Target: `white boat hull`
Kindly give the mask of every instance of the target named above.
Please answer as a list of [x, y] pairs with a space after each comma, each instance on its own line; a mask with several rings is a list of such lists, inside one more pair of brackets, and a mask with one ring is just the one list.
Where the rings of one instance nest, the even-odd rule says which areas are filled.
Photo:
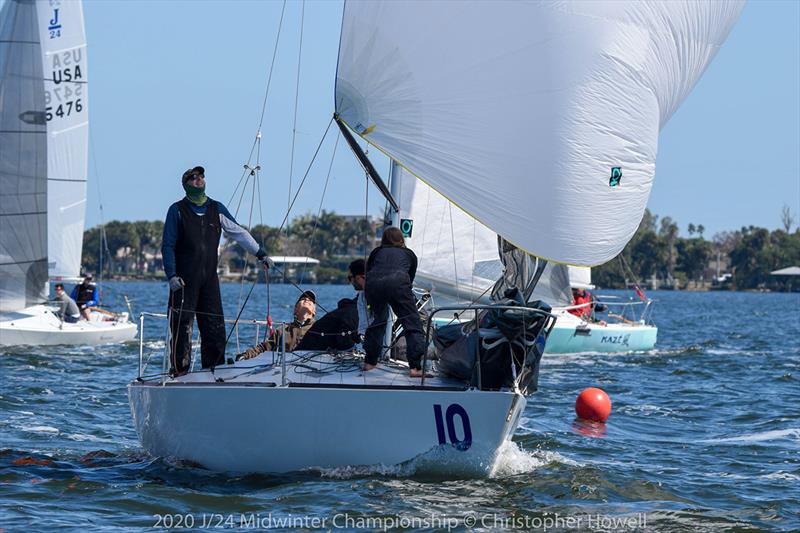
[[[449, 460], [472, 469], [490, 471], [500, 445], [513, 434], [526, 403], [525, 398], [512, 392], [490, 392], [449, 388], [442, 385], [404, 385], [409, 378], [392, 371], [394, 384], [390, 385], [380, 371], [373, 371], [356, 375], [336, 374], [327, 378], [284, 386], [261, 379], [247, 383], [246, 378], [226, 379], [226, 383], [172, 380], [165, 382], [132, 382], [129, 386], [129, 397], [136, 429], [143, 447], [152, 455], [193, 461], [212, 470], [240, 472], [278, 473], [305, 469], [368, 465], [397, 465], [428, 454], [445, 452]], [[217, 369], [216, 377], [231, 376], [232, 367]], [[266, 372], [274, 379], [280, 379], [278, 367]]]
[[604, 325], [599, 323], [583, 321], [573, 315], [563, 312], [558, 314], [556, 323], [547, 340], [545, 347], [545, 353], [567, 353], [600, 352], [610, 353], [640, 351], [645, 351], [653, 349], [656, 343], [658, 330], [656, 326], [638, 323], [611, 323]]
[[35, 345], [93, 345], [128, 341], [136, 337], [137, 325], [127, 320], [127, 313], [123, 314], [120, 320], [104, 320], [102, 315], [96, 316], [90, 321], [82, 320], [76, 323], [62, 323], [52, 310], [42, 305], [37, 305], [12, 314], [0, 322], [0, 346]]

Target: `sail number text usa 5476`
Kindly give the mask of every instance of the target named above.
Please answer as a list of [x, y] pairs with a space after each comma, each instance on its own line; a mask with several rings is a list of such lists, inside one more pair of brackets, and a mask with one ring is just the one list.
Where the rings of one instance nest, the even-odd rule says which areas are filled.
[[47, 59], [52, 74], [46, 78], [45, 91], [46, 118], [48, 122], [56, 118], [65, 118], [83, 112], [85, 108], [85, 102], [83, 93], [85, 81], [85, 66], [83, 62], [84, 55], [81, 47], [56, 54]]

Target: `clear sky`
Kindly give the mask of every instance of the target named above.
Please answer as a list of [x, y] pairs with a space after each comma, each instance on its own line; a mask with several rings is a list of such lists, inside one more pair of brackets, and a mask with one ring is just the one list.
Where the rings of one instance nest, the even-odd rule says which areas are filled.
[[[86, 227], [100, 223], [99, 193], [102, 197], [104, 220], [162, 220], [169, 205], [183, 195], [179, 177], [184, 170], [199, 163], [207, 168], [207, 194], [227, 203], [240, 177], [257, 129], [282, 3], [261, 1], [127, 1], [89, 0], [84, 3], [89, 61], [91, 138], [100, 186], [91, 161]], [[782, 206], [789, 205], [796, 218], [800, 218], [800, 1], [751, 1], [717, 57], [695, 89], [662, 131], [655, 182], [648, 207], [656, 214], [677, 220], [685, 236], [688, 223], [705, 225], [706, 236], [752, 224], [773, 229], [779, 227]], [[293, 183], [298, 183], [333, 112], [333, 92], [342, 4], [336, 1], [305, 1]], [[253, 223], [281, 224], [287, 201], [302, 3], [288, 2], [262, 132], [262, 216], [254, 215]], [[384, 203], [373, 187], [366, 207], [364, 176], [347, 147], [340, 143], [323, 207], [344, 214], [377, 214]], [[292, 213], [317, 212], [335, 135], [326, 142]], [[247, 223], [247, 214], [239, 213], [239, 223]], [[378, 169], [387, 174], [385, 159]]]

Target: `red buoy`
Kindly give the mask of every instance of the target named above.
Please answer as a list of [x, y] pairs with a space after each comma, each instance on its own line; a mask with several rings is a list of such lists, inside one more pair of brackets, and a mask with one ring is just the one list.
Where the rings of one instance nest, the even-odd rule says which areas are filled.
[[612, 407], [610, 398], [604, 391], [598, 388], [591, 387], [582, 391], [576, 400], [575, 409], [577, 416], [581, 419], [600, 422], [605, 422], [611, 413]]

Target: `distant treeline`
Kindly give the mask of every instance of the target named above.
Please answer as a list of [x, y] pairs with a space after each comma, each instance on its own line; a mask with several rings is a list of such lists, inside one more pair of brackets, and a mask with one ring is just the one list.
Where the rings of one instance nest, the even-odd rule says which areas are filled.
[[[255, 239], [271, 256], [308, 256], [319, 260], [321, 264], [295, 273], [306, 281], [322, 283], [337, 283], [346, 282], [346, 268], [353, 257], [364, 257], [375, 245], [375, 236], [380, 223], [376, 218], [368, 220], [361, 216], [343, 216], [323, 210], [319, 217], [312, 215], [296, 216], [284, 230], [264, 225], [256, 225], [249, 231]], [[157, 277], [163, 275], [161, 251], [164, 222], [160, 221], [112, 221], [105, 225], [92, 228], [84, 232], [82, 265], [86, 271], [100, 272], [102, 254], [102, 271], [106, 277]], [[256, 269], [246, 267], [244, 250], [236, 244], [225, 244], [220, 257], [220, 270], [224, 273], [240, 273], [246, 269], [250, 275], [255, 275]], [[254, 262], [251, 255], [250, 266]]]
[[[771, 231], [751, 226], [735, 231], [718, 233], [709, 241], [704, 238], [705, 227], [689, 223], [687, 237], [679, 237], [678, 223], [669, 217], [660, 218], [646, 211], [637, 232], [618, 258], [593, 270], [593, 282], [601, 288], [621, 288], [634, 283], [646, 286], [702, 289], [706, 288], [745, 289], [800, 290], [800, 280], [796, 277], [771, 276], [770, 272], [787, 266], [800, 265], [800, 230], [791, 231], [794, 222], [785, 209], [782, 229]], [[304, 215], [293, 218], [286, 232], [264, 225], [253, 226], [251, 233], [270, 255], [309, 256], [320, 260], [320, 264], [302, 275], [305, 281], [324, 283], [345, 282], [347, 264], [355, 257], [364, 257], [377, 244], [376, 237], [381, 225], [380, 220], [354, 216], [344, 216], [325, 211], [318, 216]], [[131, 222], [113, 221], [105, 225], [105, 244], [101, 247], [103, 228], [95, 227], [84, 232], [83, 265], [86, 271], [99, 272], [102, 247], [103, 251], [103, 272], [106, 277], [126, 276], [145, 277], [162, 275], [161, 248], [163, 221], [143, 221]], [[244, 251], [237, 245], [225, 246], [220, 261], [221, 272], [235, 274], [246, 270]]]
[[772, 276], [769, 272], [786, 267], [800, 265], [800, 229], [791, 230], [794, 222], [788, 208], [784, 208], [782, 219], [784, 228], [772, 231], [754, 226], [743, 227], [739, 230], [717, 233], [710, 242], [704, 238], [704, 225], [688, 224], [688, 238], [679, 237], [678, 223], [669, 217], [660, 218], [646, 210], [637, 232], [617, 259], [593, 269], [593, 282], [601, 288], [622, 288], [633, 283], [662, 288], [711, 288], [737, 290], [762, 289], [779, 290], [800, 290], [800, 279], [796, 276]]

